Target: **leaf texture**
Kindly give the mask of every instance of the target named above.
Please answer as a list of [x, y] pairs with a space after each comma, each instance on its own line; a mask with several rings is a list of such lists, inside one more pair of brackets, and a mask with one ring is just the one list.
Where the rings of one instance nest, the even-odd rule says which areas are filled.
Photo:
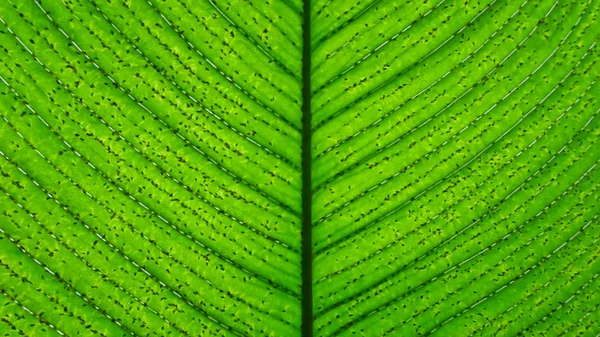
[[6, 320], [28, 336], [41, 329], [49, 334], [82, 335], [206, 335], [262, 335], [297, 336], [300, 324], [301, 273], [300, 254], [301, 123], [300, 58], [302, 47], [301, 15], [295, 7], [282, 2], [273, 6], [245, 1], [232, 5], [211, 1], [43, 1], [1, 1], [2, 25], [0, 29], [2, 92], [1, 150], [2, 192], [2, 293], [8, 310], [16, 310], [15, 305], [28, 309], [20, 313], [35, 325], [12, 319]]
[[468, 336], [597, 336], [600, 332], [600, 216], [599, 36], [600, 0], [503, 0], [311, 0], [0, 0], [0, 335], [7, 336]]
[[315, 1], [312, 14], [312, 119], [314, 287], [315, 336], [432, 336], [597, 335], [597, 309], [598, 263], [599, 161], [598, 92], [598, 1]]

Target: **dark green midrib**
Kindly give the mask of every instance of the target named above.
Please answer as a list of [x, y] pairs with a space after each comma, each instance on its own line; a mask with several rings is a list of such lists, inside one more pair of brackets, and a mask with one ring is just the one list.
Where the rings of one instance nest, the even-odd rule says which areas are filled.
[[302, 73], [303, 86], [302, 119], [303, 128], [302, 135], [302, 177], [303, 181], [302, 190], [302, 295], [302, 337], [313, 337], [313, 307], [312, 284], [312, 195], [311, 148], [311, 59], [310, 18], [311, 14], [310, 7], [310, 0], [304, 0], [303, 5], [303, 40]]

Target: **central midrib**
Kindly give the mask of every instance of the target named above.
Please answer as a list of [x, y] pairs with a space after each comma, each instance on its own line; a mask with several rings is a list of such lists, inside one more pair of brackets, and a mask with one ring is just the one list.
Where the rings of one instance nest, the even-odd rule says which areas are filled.
[[313, 311], [312, 282], [312, 203], [311, 156], [311, 65], [310, 12], [310, 0], [304, 0], [303, 5], [303, 38], [302, 75], [303, 83], [302, 122], [303, 126], [302, 137], [302, 177], [303, 181], [302, 190], [302, 337], [313, 337]]

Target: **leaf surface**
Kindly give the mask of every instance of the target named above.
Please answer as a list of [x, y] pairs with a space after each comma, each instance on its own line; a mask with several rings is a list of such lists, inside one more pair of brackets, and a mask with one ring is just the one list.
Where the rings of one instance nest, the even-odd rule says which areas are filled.
[[240, 0], [0, 0], [0, 334], [7, 336], [348, 336], [490, 335], [596, 336], [598, 332], [600, 175], [599, 74], [600, 1], [514, 1], [276, 0], [262, 1]]

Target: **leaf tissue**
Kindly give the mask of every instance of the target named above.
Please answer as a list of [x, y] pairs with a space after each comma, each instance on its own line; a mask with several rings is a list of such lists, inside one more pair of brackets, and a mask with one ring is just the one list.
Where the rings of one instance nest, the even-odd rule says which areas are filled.
[[599, 0], [108, 0], [0, 0], [0, 336], [318, 336], [600, 336], [600, 131]]

